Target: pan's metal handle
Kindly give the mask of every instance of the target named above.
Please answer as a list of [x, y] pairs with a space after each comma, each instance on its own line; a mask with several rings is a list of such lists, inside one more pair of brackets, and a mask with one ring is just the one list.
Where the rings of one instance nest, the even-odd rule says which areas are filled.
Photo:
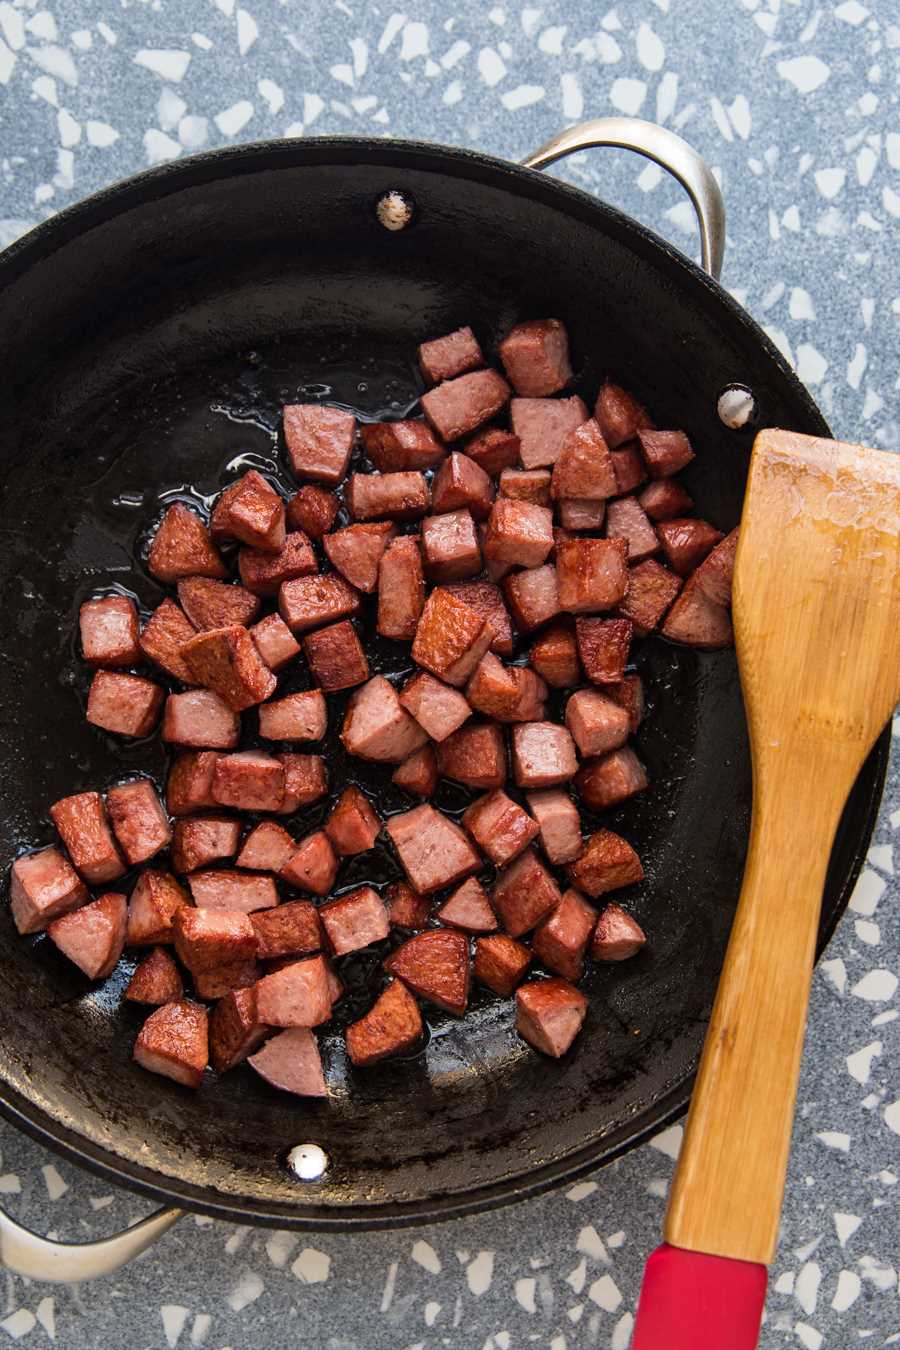
[[122, 1232], [108, 1238], [85, 1243], [64, 1243], [41, 1237], [13, 1220], [0, 1210], [0, 1264], [11, 1272], [42, 1282], [74, 1283], [96, 1279], [113, 1273], [144, 1251], [173, 1226], [183, 1213], [182, 1209], [170, 1208], [160, 1210]]
[[725, 245], [725, 211], [720, 189], [708, 165], [688, 143], [670, 130], [643, 120], [624, 117], [608, 117], [585, 122], [568, 129], [522, 160], [524, 167], [540, 169], [568, 155], [588, 148], [606, 146], [632, 150], [654, 161], [680, 182], [689, 195], [697, 217], [700, 233], [702, 267], [716, 280], [720, 279]]

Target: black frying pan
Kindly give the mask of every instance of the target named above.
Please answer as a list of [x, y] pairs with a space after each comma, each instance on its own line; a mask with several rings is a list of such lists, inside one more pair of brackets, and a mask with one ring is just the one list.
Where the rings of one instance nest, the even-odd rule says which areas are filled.
[[[724, 530], [738, 522], [753, 427], [728, 431], [717, 415], [718, 394], [735, 381], [753, 390], [759, 422], [828, 436], [823, 418], [770, 342], [719, 286], [672, 247], [608, 206], [540, 174], [480, 155], [418, 144], [342, 139], [272, 143], [212, 153], [140, 175], [44, 223], [0, 258], [0, 321], [2, 449], [0, 859], [52, 839], [46, 807], [58, 797], [144, 771], [163, 781], [166, 760], [158, 741], [118, 744], [83, 721], [87, 676], [73, 642], [78, 604], [94, 591], [124, 586], [149, 610], [162, 594], [141, 565], [148, 532], [173, 495], [207, 502], [243, 463], [260, 465], [291, 487], [277, 433], [283, 402], [324, 397], [372, 419], [406, 413], [421, 389], [413, 358], [418, 341], [470, 322], [489, 350], [516, 320], [554, 314], [567, 323], [578, 365], [578, 389], [590, 402], [604, 372], [638, 393], [661, 426], [686, 427], [700, 453], [685, 477], [700, 512]], [[588, 1022], [573, 1051], [559, 1064], [536, 1055], [513, 1035], [511, 1005], [477, 994], [465, 1020], [435, 1018], [428, 1048], [409, 1061], [361, 1073], [348, 1068], [337, 1033], [323, 1037], [331, 1099], [306, 1103], [271, 1090], [244, 1067], [192, 1093], [133, 1067], [129, 1055], [143, 1012], [120, 1001], [127, 969], [95, 989], [42, 938], [18, 939], [5, 909], [0, 914], [0, 1107], [28, 1132], [108, 1177], [166, 1201], [237, 1221], [338, 1229], [378, 1227], [454, 1216], [539, 1192], [614, 1157], [685, 1110], [739, 889], [749, 821], [750, 769], [734, 652], [700, 654], [652, 639], [639, 650], [651, 704], [638, 744], [653, 786], [607, 819], [640, 847], [648, 879], [622, 897], [651, 937], [647, 951], [628, 964], [590, 968]], [[828, 873], [820, 948], [835, 927], [868, 844], [885, 773], [887, 737], [873, 751], [848, 802]], [[333, 794], [351, 778], [370, 790], [386, 813], [409, 805], [380, 768], [346, 762], [335, 738], [328, 743]], [[291, 1145], [318, 1142], [331, 1160], [322, 1179], [301, 1184], [284, 1163]], [[340, 888], [400, 874], [384, 846], [345, 867]], [[376, 201], [394, 187], [415, 203], [413, 224], [394, 234], [378, 223]], [[350, 1017], [361, 1009], [382, 952], [346, 961]], [[392, 673], [408, 667], [408, 652], [373, 643], [373, 664]], [[459, 811], [468, 795], [444, 785], [437, 804]], [[299, 833], [322, 818], [324, 805], [288, 823]]]

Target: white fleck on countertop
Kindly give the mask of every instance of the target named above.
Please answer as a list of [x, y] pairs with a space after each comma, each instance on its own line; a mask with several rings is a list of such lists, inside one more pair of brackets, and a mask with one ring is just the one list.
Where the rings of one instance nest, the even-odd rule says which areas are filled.
[[[627, 0], [605, 5], [411, 3], [403, 13], [357, 0], [244, 0], [1, 0], [0, 5], [0, 246], [56, 210], [137, 169], [206, 147], [271, 136], [335, 133], [424, 137], [520, 158], [573, 120], [613, 112], [656, 119], [683, 133], [716, 169], [730, 210], [724, 281], [792, 361], [838, 435], [898, 450], [900, 135], [897, 92], [900, 16], [889, 0]], [[339, 1237], [256, 1231], [188, 1217], [133, 1267], [99, 1284], [64, 1290], [8, 1277], [0, 1334], [27, 1345], [114, 1350], [164, 1347], [271, 1350], [302, 1343], [326, 1350], [500, 1350], [627, 1346], [644, 1257], [656, 1242], [682, 1127], [674, 1126], [649, 1145], [572, 1188], [514, 1208], [405, 1233]], [[900, 1034], [898, 1001], [900, 760], [896, 753], [871, 852], [845, 918], [816, 974], [781, 1240], [771, 1276], [762, 1349], [899, 1345]], [[148, 1210], [146, 1202], [59, 1161], [5, 1124], [0, 1127], [0, 1197], [14, 1217], [70, 1240], [105, 1235]], [[562, 171], [692, 252], [695, 242], [691, 207], [655, 166], [609, 151], [582, 155]]]

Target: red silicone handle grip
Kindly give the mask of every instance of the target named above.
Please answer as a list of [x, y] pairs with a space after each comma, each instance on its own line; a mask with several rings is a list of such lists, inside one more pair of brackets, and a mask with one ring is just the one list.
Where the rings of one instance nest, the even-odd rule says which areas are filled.
[[758, 1264], [694, 1252], [664, 1244], [652, 1254], [646, 1264], [631, 1350], [756, 1350], [766, 1291], [767, 1267]]

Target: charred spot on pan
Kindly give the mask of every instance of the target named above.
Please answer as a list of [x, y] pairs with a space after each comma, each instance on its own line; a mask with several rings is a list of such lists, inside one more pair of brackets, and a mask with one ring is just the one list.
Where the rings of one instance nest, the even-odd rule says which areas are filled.
[[392, 188], [384, 192], [374, 203], [374, 214], [379, 224], [389, 232], [400, 232], [409, 227], [416, 213], [416, 203], [412, 196], [400, 189]]

